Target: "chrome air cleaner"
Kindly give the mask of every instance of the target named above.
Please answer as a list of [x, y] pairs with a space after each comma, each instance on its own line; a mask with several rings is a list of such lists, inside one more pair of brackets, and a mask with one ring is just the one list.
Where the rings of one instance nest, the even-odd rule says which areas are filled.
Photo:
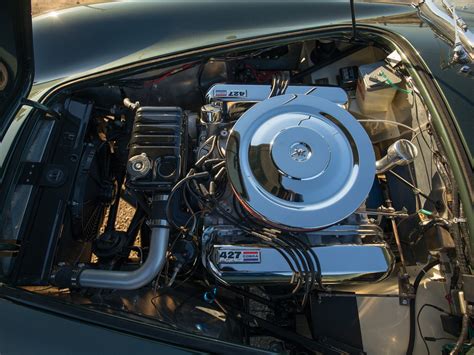
[[366, 132], [353, 116], [335, 103], [319, 97], [303, 95], [282, 95], [265, 100], [255, 105], [242, 115], [233, 128], [228, 140], [226, 152], [226, 162], [229, 179], [237, 198], [246, 209], [266, 223], [285, 229], [302, 230], [315, 230], [337, 223], [354, 212], [365, 200], [371, 188], [375, 172], [375, 157], [371, 142]]

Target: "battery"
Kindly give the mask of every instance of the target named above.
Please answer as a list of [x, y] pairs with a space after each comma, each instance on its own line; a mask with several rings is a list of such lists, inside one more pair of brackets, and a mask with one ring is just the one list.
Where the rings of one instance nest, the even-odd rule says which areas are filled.
[[396, 89], [401, 82], [401, 78], [394, 73], [390, 67], [383, 62], [377, 62], [369, 65], [363, 65], [359, 67], [359, 74], [357, 84], [356, 99], [359, 107], [362, 113], [383, 112], [388, 111], [398, 89]]

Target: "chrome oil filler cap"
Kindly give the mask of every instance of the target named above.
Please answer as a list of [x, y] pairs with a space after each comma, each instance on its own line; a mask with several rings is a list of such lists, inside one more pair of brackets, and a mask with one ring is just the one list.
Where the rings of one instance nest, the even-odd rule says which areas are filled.
[[354, 212], [365, 200], [372, 186], [375, 172], [375, 157], [371, 141], [364, 129], [351, 114], [332, 102], [322, 98], [305, 95], [283, 95], [271, 98], [256, 104], [241, 116], [234, 126], [228, 140], [226, 155], [226, 162], [229, 179], [235, 194], [243, 206], [253, 214], [267, 223], [280, 228], [292, 230], [316, 230], [339, 222]]

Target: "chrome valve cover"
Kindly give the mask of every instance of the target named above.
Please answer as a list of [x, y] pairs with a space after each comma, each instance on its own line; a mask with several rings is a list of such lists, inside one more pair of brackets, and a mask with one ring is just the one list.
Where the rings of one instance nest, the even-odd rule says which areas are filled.
[[336, 104], [321, 97], [289, 94], [271, 98], [256, 104], [241, 116], [234, 126], [228, 140], [226, 152], [226, 165], [230, 182], [236, 196], [246, 209], [269, 224], [281, 228], [293, 230], [315, 230], [337, 223], [354, 212], [365, 200], [371, 188], [375, 172], [375, 158], [371, 141], [363, 128], [351, 114]]

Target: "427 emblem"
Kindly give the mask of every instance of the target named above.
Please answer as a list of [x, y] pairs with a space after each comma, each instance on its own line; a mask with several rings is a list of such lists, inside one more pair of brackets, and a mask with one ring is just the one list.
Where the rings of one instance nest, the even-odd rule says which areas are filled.
[[255, 248], [253, 249], [222, 249], [218, 250], [217, 258], [219, 263], [225, 263], [229, 264], [234, 263], [260, 263], [260, 250]]

